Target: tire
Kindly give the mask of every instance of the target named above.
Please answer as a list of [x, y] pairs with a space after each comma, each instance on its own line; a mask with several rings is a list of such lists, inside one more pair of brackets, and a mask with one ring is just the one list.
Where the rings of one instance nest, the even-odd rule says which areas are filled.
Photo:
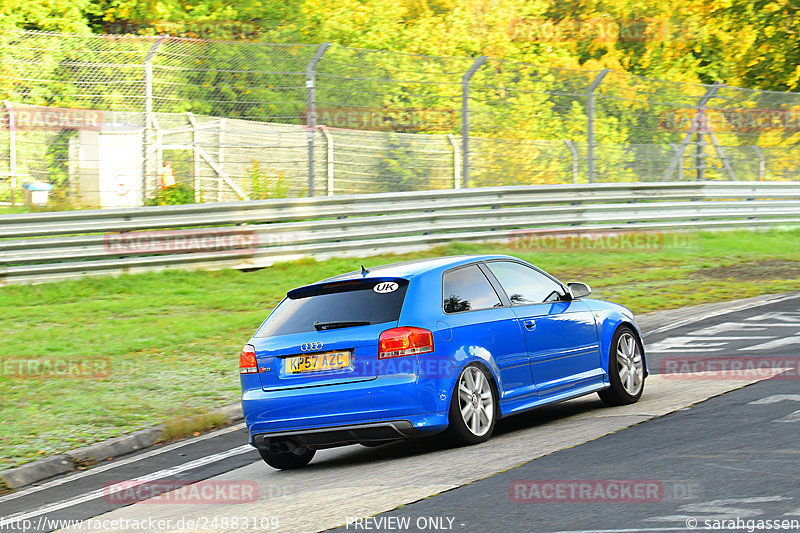
[[494, 429], [497, 417], [497, 395], [493, 386], [491, 377], [485, 369], [475, 364], [469, 364], [459, 374], [452, 396], [449, 413], [448, 437], [453, 444], [460, 446], [477, 444], [487, 441], [490, 437]]
[[293, 452], [279, 453], [273, 453], [267, 450], [258, 449], [263, 460], [270, 466], [276, 469], [285, 470], [296, 469], [304, 467], [312, 460], [315, 454], [315, 450], [311, 450], [304, 447], [297, 447]]
[[609, 356], [609, 366], [608, 370], [610, 385], [608, 389], [598, 392], [600, 399], [605, 403], [612, 406], [627, 405], [637, 402], [641, 396], [644, 388], [644, 361], [642, 344], [635, 332], [628, 326], [622, 326], [617, 329], [612, 340]]

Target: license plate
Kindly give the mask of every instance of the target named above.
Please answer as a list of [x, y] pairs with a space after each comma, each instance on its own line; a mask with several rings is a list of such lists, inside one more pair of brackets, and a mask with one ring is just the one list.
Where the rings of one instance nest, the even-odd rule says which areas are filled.
[[328, 352], [289, 357], [285, 359], [285, 372], [288, 374], [293, 374], [342, 369], [350, 366], [350, 351], [340, 351], [338, 352]]

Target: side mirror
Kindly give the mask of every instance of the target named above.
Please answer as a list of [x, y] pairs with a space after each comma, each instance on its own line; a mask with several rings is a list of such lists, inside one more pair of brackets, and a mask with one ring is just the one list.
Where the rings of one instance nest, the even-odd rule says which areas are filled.
[[592, 291], [590, 286], [584, 283], [578, 282], [569, 282], [567, 285], [572, 299], [578, 299], [590, 295]]

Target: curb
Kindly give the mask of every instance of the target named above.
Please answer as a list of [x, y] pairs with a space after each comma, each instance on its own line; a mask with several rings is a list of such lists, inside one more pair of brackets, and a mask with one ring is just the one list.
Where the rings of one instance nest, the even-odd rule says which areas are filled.
[[70, 459], [67, 455], [63, 454], [42, 459], [0, 472], [0, 481], [7, 487], [14, 489], [30, 484], [43, 479], [66, 473], [72, 470], [74, 466]]
[[[68, 451], [58, 455], [38, 460], [13, 468], [0, 471], [0, 487], [4, 486], [13, 489], [18, 489], [44, 480], [59, 475], [108, 459], [131, 454], [154, 445], [164, 439], [165, 424], [160, 424], [155, 426]], [[237, 402], [209, 411], [209, 415], [219, 416], [224, 419], [224, 424], [228, 425], [243, 419], [241, 404]]]

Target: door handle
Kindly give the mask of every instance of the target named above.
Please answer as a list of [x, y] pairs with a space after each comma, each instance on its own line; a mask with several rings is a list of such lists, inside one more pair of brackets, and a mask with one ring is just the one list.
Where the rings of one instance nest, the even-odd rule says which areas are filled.
[[529, 330], [534, 330], [536, 326], [535, 321], [531, 319], [524, 321], [524, 326]]

